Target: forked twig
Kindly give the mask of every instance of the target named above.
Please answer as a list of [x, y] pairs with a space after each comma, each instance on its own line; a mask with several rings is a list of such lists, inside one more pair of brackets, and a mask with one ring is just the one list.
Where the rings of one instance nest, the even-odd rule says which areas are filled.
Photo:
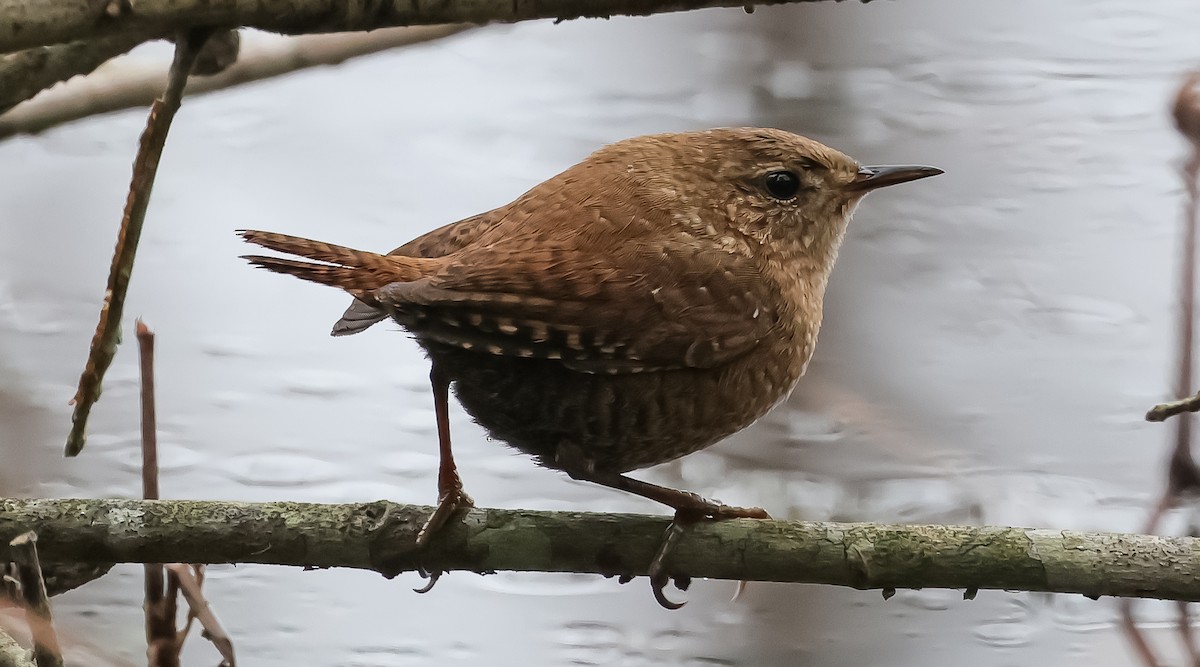
[[[144, 564], [145, 599], [144, 603], [148, 662], [151, 667], [179, 667], [183, 644], [194, 620], [199, 620], [207, 638], [216, 646], [222, 657], [221, 667], [236, 667], [233, 644], [203, 596], [203, 565], [168, 564]], [[143, 499], [158, 500], [159, 494], [157, 443], [157, 427], [154, 373], [154, 333], [139, 319], [136, 324], [140, 363], [142, 426], [142, 469]], [[187, 619], [182, 630], [176, 627], [179, 594], [185, 598], [189, 607]]]
[[189, 627], [192, 616], [199, 621], [203, 630], [202, 636], [211, 641], [220, 653], [223, 659], [220, 667], [236, 667], [236, 663], [232, 641], [220, 623], [204, 596], [199, 572], [193, 572], [193, 568], [198, 567], [179, 563], [166, 565], [168, 571], [178, 583], [179, 588], [189, 605]]

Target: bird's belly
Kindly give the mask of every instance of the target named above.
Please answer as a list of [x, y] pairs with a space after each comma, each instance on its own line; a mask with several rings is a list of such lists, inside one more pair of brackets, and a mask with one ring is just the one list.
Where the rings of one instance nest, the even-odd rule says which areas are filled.
[[423, 342], [432, 359], [453, 379], [455, 393], [468, 413], [493, 436], [531, 455], [547, 467], [560, 468], [555, 459], [560, 446], [570, 446], [599, 471], [623, 472], [672, 460], [708, 446], [750, 425], [788, 394], [803, 370], [799, 349], [755, 351], [720, 368], [671, 370], [618, 375], [591, 374], [570, 370], [557, 361], [505, 357]]

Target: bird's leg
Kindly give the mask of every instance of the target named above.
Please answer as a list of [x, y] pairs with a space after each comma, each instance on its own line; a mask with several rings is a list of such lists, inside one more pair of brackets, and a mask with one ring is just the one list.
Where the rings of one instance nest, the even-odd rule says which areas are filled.
[[[420, 530], [416, 539], [416, 544], [419, 549], [426, 547], [432, 534], [441, 528], [456, 511], [473, 506], [473, 500], [466, 494], [454, 460], [451, 444], [449, 422], [449, 391], [450, 379], [440, 368], [437, 362], [433, 360], [430, 376], [434, 399], [439, 447], [438, 502], [435, 510]], [[417, 592], [428, 592], [436, 582], [441, 573], [422, 571], [422, 575], [428, 575], [430, 579], [428, 584]]]
[[[689, 525], [704, 519], [718, 520], [736, 518], [770, 519], [769, 514], [762, 508], [748, 508], [725, 505], [702, 497], [694, 493], [653, 484], [634, 479], [621, 474], [594, 471], [584, 462], [573, 462], [571, 455], [563, 456], [565, 448], [560, 448], [558, 461], [573, 478], [592, 482], [631, 493], [662, 503], [675, 509], [675, 515], [647, 571], [656, 600], [666, 609], [678, 609], [684, 604], [671, 601], [664, 594], [665, 587], [671, 579], [666, 570], [666, 564], [671, 551]], [[687, 587], [687, 578], [676, 578], [676, 584], [681, 590]], [[584, 463], [577, 466], [571, 463]]]
[[433, 533], [443, 526], [456, 511], [473, 505], [472, 499], [466, 494], [454, 460], [451, 444], [449, 420], [449, 391], [450, 379], [442, 371], [436, 361], [432, 364], [430, 377], [433, 391], [439, 446], [438, 505], [436, 509], [419, 532], [417, 538], [417, 547], [425, 547]]
[[662, 503], [696, 518], [722, 519], [737, 518], [771, 518], [763, 508], [748, 508], [725, 505], [702, 497], [694, 493], [653, 484], [618, 474], [593, 473], [589, 480], [612, 488], [626, 491]]
[[[611, 475], [612, 485], [601, 480], [599, 483], [636, 494], [675, 508], [675, 514], [654, 557], [649, 564], [647, 572], [656, 601], [666, 609], [680, 609], [685, 603], [672, 601], [666, 597], [664, 590], [671, 578], [666, 569], [667, 560], [675, 545], [690, 525], [704, 519], [716, 520], [738, 518], [770, 519], [769, 514], [762, 508], [752, 507], [748, 508], [725, 505], [690, 492], [652, 484], [621, 475]], [[676, 586], [682, 590], [686, 589], [688, 579], [676, 579]], [[739, 582], [738, 594], [744, 587], [746, 582]]]

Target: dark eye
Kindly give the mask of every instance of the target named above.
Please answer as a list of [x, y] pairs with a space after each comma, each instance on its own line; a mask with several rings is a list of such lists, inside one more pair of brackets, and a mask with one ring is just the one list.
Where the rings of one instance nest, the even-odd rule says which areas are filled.
[[784, 201], [793, 199], [799, 191], [801, 183], [797, 174], [791, 171], [780, 170], [767, 173], [764, 182], [767, 193], [772, 197], [778, 200]]

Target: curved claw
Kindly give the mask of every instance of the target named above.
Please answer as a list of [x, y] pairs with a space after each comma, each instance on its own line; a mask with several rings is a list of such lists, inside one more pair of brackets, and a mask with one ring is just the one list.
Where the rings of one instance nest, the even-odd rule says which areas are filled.
[[664, 590], [669, 580], [666, 576], [651, 577], [651, 586], [656, 601], [664, 608], [670, 610], [678, 610], [686, 605], [686, 601], [682, 602], [675, 602], [666, 597]]
[[729, 601], [732, 603], [738, 601], [745, 591], [747, 587], [748, 582], [744, 580], [740, 580], [738, 584], [734, 594]]
[[[669, 610], [676, 610], [683, 607], [687, 602], [675, 602], [666, 597], [664, 590], [672, 578], [666, 572], [665, 563], [674, 545], [685, 532], [683, 514], [677, 511], [676, 516], [668, 528], [658, 551], [649, 565], [648, 572], [655, 600], [663, 607]], [[684, 591], [690, 583], [690, 577], [677, 577], [676, 586]]]
[[443, 575], [443, 571], [437, 570], [431, 572], [427, 572], [423, 568], [417, 571], [422, 578], [427, 578], [429, 579], [428, 583], [421, 587], [413, 589], [414, 593], [423, 594], [430, 592]]

